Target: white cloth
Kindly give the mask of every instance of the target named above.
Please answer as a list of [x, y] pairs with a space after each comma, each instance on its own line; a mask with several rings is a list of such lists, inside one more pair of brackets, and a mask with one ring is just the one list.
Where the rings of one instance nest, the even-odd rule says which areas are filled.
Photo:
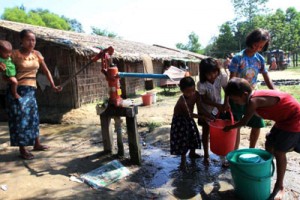
[[[213, 84], [207, 81], [203, 83], [200, 83], [200, 80], [197, 84], [197, 90], [199, 91], [200, 95], [205, 95], [212, 101], [216, 103], [221, 104], [222, 102], [221, 94], [221, 90], [223, 87], [223, 90], [226, 86], [228, 82], [228, 77], [226, 73], [222, 71], [221, 71], [219, 76], [216, 79]], [[206, 110], [207, 112], [212, 113], [215, 115], [219, 112], [218, 111], [215, 107], [205, 104], [202, 101], [203, 106]]]
[[47, 75], [45, 75], [38, 73], [37, 76], [37, 81], [42, 91], [44, 91], [46, 87], [46, 86], [50, 86], [50, 83], [46, 76]]

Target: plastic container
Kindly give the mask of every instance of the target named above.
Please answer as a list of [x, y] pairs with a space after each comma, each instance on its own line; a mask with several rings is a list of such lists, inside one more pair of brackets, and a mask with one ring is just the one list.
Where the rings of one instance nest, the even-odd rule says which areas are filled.
[[143, 95], [142, 96], [142, 101], [144, 106], [151, 105], [152, 103], [152, 94], [145, 94]]
[[129, 107], [133, 105], [133, 103], [131, 99], [126, 99], [124, 100], [123, 100], [121, 104], [123, 108], [124, 107]]
[[271, 189], [271, 178], [274, 174], [274, 170], [273, 155], [266, 151], [259, 149], [250, 148], [252, 149], [241, 149], [230, 152], [226, 157], [230, 164], [229, 166], [231, 171], [231, 174], [233, 179], [235, 192], [237, 196], [241, 199], [246, 200], [265, 200], [269, 198]]
[[235, 122], [234, 121], [232, 113], [230, 113], [231, 117], [231, 120], [227, 120], [217, 119], [216, 120], [209, 123], [210, 131], [210, 148], [211, 150], [214, 154], [222, 156], [226, 156], [229, 152], [234, 150], [236, 139], [237, 133], [237, 129], [232, 129], [228, 132], [224, 132], [223, 129], [226, 126], [231, 125]]
[[152, 102], [154, 105], [157, 101], [157, 95], [156, 94], [158, 93], [154, 92], [148, 92], [146, 93], [152, 95]]
[[247, 154], [243, 154], [239, 156], [238, 161], [238, 162], [243, 163], [258, 163], [263, 162], [263, 160], [259, 155], [251, 153], [245, 153]]

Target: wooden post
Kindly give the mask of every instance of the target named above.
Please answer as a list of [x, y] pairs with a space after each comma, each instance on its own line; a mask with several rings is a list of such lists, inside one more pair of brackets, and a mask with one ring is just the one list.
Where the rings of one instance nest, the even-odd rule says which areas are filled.
[[102, 137], [103, 141], [104, 151], [112, 152], [113, 146], [113, 133], [112, 128], [110, 122], [111, 124], [111, 118], [109, 116], [101, 115], [100, 116]]
[[128, 139], [130, 156], [134, 164], [141, 165], [141, 150], [139, 142], [140, 141], [139, 136], [137, 129], [136, 116], [132, 116], [134, 117], [126, 117], [126, 123], [128, 135]]
[[121, 127], [122, 122], [121, 117], [117, 116], [115, 118], [114, 116], [115, 126], [115, 131], [117, 134], [117, 138], [118, 154], [120, 156], [124, 156], [124, 149], [122, 137], [122, 125]]

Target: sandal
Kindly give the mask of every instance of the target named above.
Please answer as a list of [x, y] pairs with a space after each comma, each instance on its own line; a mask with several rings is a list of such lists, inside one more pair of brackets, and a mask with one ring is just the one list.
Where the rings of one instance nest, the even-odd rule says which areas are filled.
[[34, 157], [34, 155], [28, 152], [23, 152], [25, 153], [21, 153], [20, 156], [22, 159], [27, 160], [32, 160]]
[[40, 145], [38, 146], [33, 148], [33, 151], [46, 151], [51, 147], [44, 145]]

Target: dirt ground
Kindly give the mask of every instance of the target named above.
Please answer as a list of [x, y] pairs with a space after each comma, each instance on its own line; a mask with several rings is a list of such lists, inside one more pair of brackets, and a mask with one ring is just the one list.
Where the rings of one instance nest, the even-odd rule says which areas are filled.
[[[9, 137], [7, 123], [0, 123], [0, 199], [120, 199], [236, 199], [230, 170], [222, 168], [219, 157], [211, 153], [211, 165], [207, 167], [203, 165], [203, 158], [198, 159], [194, 162], [188, 159], [188, 169], [185, 173], [178, 169], [180, 158], [169, 155], [169, 136], [172, 113], [177, 97], [159, 97], [157, 103], [150, 106], [139, 106], [137, 118], [142, 150], [142, 166], [137, 166], [130, 163], [127, 141], [126, 126], [123, 127], [124, 133], [125, 157], [119, 158], [115, 155], [108, 155], [103, 153], [103, 148], [99, 116], [96, 115], [95, 105], [91, 104], [71, 111], [63, 116], [63, 124], [40, 124], [42, 142], [50, 146], [51, 150], [40, 152], [33, 152], [35, 159], [31, 160], [23, 160], [18, 157], [18, 149], [9, 145]], [[131, 175], [105, 188], [98, 190], [93, 189], [84, 183], [75, 182], [70, 180], [71, 175], [78, 177], [114, 159], [118, 159], [131, 171]], [[300, 155], [293, 152], [288, 154], [288, 164], [285, 181], [286, 191], [285, 199], [291, 200], [300, 199]], [[247, 148], [249, 144], [249, 128], [242, 128], [241, 139], [241, 148]], [[262, 129], [257, 147], [263, 149], [266, 134], [271, 126]], [[282, 73], [272, 72], [270, 76], [274, 79], [282, 77]], [[160, 125], [149, 133], [148, 123]], [[141, 98], [137, 98], [134, 103], [141, 104]], [[299, 78], [292, 73], [288, 77]], [[196, 150], [199, 154], [203, 155], [203, 150]], [[271, 186], [276, 180], [273, 175]]]

